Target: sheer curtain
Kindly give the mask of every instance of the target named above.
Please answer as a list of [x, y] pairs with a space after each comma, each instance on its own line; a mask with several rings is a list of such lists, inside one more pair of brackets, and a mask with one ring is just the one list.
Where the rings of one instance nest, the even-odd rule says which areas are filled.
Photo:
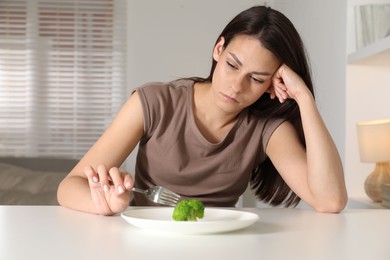
[[0, 156], [58, 157], [79, 159], [98, 138], [107, 127], [126, 98], [126, 0], [0, 0]]

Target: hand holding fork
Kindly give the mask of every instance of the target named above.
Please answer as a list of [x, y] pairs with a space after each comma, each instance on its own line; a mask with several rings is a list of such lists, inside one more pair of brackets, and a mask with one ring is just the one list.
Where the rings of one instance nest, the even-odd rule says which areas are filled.
[[108, 172], [104, 166], [99, 166], [96, 172], [92, 167], [88, 166], [83, 170], [88, 179], [93, 202], [98, 211], [98, 214], [106, 215], [110, 215], [121, 212], [127, 208], [130, 202], [130, 193], [125, 190], [136, 192], [143, 193], [147, 198], [156, 203], [175, 207], [181, 196], [173, 192], [160, 186], [152, 187], [146, 190], [141, 190], [133, 187], [133, 181], [130, 175], [126, 172], [121, 171], [116, 167], [111, 168]]

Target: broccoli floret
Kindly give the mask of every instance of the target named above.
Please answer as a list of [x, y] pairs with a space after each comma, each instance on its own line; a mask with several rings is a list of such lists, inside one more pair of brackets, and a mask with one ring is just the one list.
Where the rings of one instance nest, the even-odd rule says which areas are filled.
[[176, 206], [173, 212], [172, 216], [174, 220], [179, 221], [197, 221], [198, 218], [201, 219], [204, 217], [204, 209], [205, 209], [204, 205], [201, 201], [193, 199], [184, 199], [179, 202]]

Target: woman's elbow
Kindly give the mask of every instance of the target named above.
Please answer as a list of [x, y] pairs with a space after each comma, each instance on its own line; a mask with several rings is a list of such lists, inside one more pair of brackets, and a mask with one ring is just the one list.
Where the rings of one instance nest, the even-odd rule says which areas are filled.
[[344, 194], [337, 197], [338, 198], [333, 198], [318, 204], [313, 207], [317, 212], [324, 213], [339, 213], [344, 210], [346, 206], [348, 201], [348, 197], [347, 194]]

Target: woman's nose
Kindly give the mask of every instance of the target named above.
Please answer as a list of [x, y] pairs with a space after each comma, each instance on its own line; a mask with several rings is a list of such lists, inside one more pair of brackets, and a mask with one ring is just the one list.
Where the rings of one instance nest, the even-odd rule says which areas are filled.
[[232, 84], [231, 89], [232, 87], [232, 89], [235, 93], [239, 93], [242, 92], [245, 88], [245, 77], [236, 77]]

